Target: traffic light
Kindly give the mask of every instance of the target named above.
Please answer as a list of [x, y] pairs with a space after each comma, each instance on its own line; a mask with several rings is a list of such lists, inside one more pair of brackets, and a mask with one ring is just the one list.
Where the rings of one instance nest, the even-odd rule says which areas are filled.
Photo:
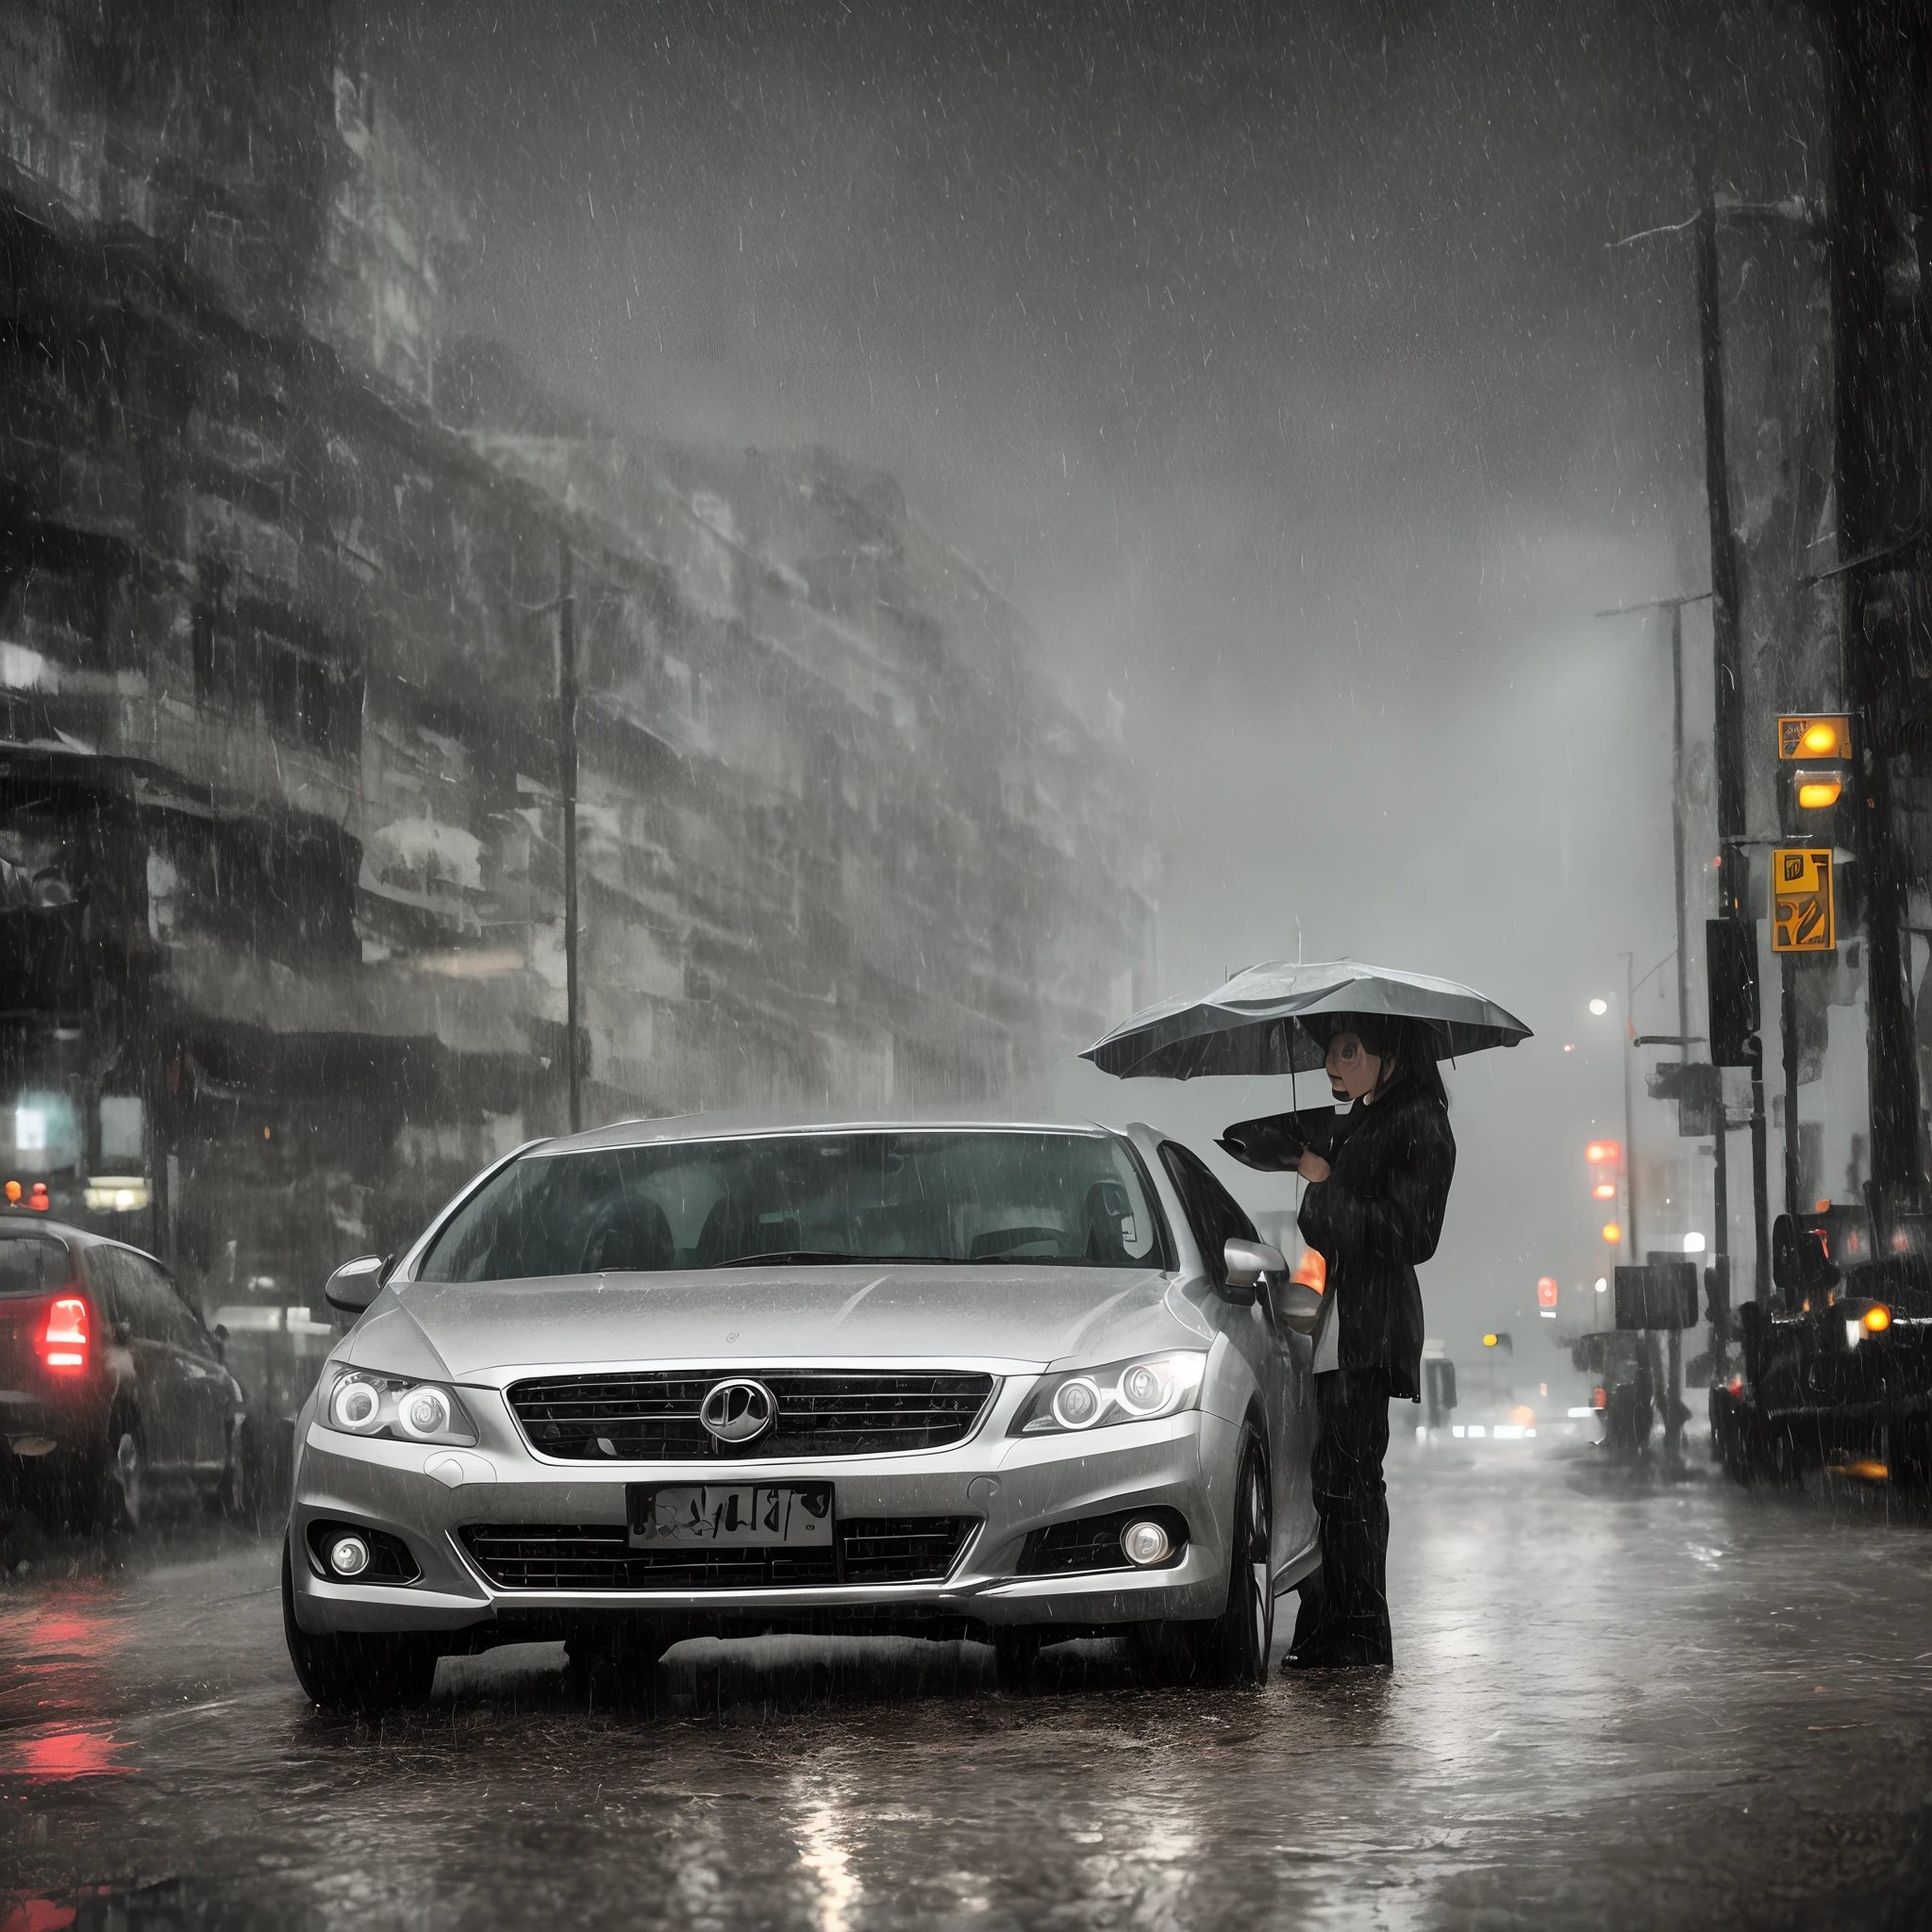
[[1778, 806], [1780, 828], [1788, 841], [1820, 847], [1852, 848], [1858, 777], [1853, 763], [1852, 720], [1846, 715], [1782, 715], [1778, 721]]
[[1592, 1199], [1601, 1202], [1614, 1202], [1618, 1196], [1623, 1151], [1620, 1143], [1612, 1140], [1593, 1140], [1585, 1148], [1585, 1158], [1591, 1171], [1591, 1191]]
[[1508, 1331], [1496, 1331], [1484, 1334], [1482, 1341], [1484, 1347], [1513, 1357], [1513, 1344]]

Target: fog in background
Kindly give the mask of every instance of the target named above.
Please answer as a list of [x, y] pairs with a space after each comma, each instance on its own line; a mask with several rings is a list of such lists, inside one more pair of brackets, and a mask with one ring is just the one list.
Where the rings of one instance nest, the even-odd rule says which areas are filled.
[[[1592, 611], [1707, 583], [1690, 254], [1684, 237], [1607, 244], [1691, 211], [1695, 130], [1712, 130], [1723, 180], [1752, 195], [1817, 186], [1803, 137], [1813, 85], [1795, 8], [1489, 4], [1218, 7], [477, 4], [378, 10], [371, 51], [402, 113], [473, 205], [480, 253], [466, 280], [467, 326], [509, 341], [549, 380], [641, 431], [728, 445], [821, 442], [895, 474], [916, 513], [1006, 588], [1077, 704], [1123, 734], [1152, 797], [1166, 853], [1161, 991], [1204, 985], [1257, 958], [1350, 955], [1469, 980], [1526, 1019], [1537, 1039], [1449, 1071], [1460, 1165], [1441, 1253], [1424, 1276], [1430, 1328], [1464, 1354], [1484, 1324], [1535, 1328], [1535, 1277], [1557, 1274], [1567, 1298], [1605, 1262], [1580, 1151], [1592, 1132], [1623, 1133], [1618, 1021], [1585, 1009], [1671, 950], [1669, 702], [1662, 632]], [[1074, 1064], [1026, 1107], [1165, 1124], [1203, 1145], [1228, 1120], [1288, 1103], [1287, 1082], [1118, 1083]], [[1691, 615], [1692, 730], [1708, 740], [1708, 620]], [[1289, 1206], [1291, 1185], [1220, 1165], [1251, 1208]], [[1670, 967], [1645, 988], [1640, 1028], [1675, 1031]], [[1640, 1104], [1639, 1137], [1667, 1142], [1673, 1115]], [[1691, 1224], [1659, 1208], [1645, 1244]], [[1692, 918], [1710, 908], [1698, 854]]]

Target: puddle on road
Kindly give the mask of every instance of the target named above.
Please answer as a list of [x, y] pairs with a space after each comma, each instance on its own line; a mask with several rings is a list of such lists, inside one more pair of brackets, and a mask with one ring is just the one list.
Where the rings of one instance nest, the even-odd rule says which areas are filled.
[[0, 1788], [18, 1779], [35, 1786], [94, 1777], [132, 1774], [136, 1767], [119, 1760], [118, 1755], [133, 1748], [106, 1730], [58, 1729], [25, 1735], [0, 1736]]

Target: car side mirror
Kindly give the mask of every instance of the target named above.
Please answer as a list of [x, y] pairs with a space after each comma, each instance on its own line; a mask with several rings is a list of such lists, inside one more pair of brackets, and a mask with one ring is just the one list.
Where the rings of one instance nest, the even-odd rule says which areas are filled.
[[229, 1332], [225, 1324], [217, 1324], [212, 1329], [211, 1336], [217, 1358], [225, 1363]]
[[380, 1292], [390, 1257], [371, 1255], [351, 1259], [335, 1270], [325, 1284], [325, 1297], [330, 1307], [342, 1312], [360, 1315]]
[[1324, 1295], [1305, 1282], [1288, 1281], [1274, 1289], [1271, 1297], [1271, 1305], [1277, 1324], [1296, 1334], [1312, 1335], [1319, 1321], [1324, 1302]]
[[1265, 1277], [1286, 1279], [1289, 1270], [1285, 1257], [1277, 1248], [1264, 1242], [1229, 1239], [1224, 1243], [1223, 1256], [1228, 1298], [1241, 1305], [1251, 1305], [1257, 1300]]

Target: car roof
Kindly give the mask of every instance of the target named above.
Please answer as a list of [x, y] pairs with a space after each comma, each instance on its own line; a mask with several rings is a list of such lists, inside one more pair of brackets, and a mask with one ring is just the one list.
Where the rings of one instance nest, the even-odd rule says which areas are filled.
[[980, 1118], [906, 1118], [774, 1124], [769, 1121], [737, 1121], [715, 1113], [624, 1121], [548, 1141], [532, 1142], [528, 1151], [552, 1154], [671, 1143], [889, 1133], [1011, 1133], [1048, 1134], [1098, 1140], [1119, 1138], [1113, 1130], [1093, 1123], [1046, 1122]]
[[44, 1215], [16, 1208], [0, 1209], [0, 1240], [29, 1237], [37, 1234], [52, 1236], [77, 1246], [124, 1248], [163, 1266], [152, 1253], [126, 1242], [67, 1224], [52, 1220]]

